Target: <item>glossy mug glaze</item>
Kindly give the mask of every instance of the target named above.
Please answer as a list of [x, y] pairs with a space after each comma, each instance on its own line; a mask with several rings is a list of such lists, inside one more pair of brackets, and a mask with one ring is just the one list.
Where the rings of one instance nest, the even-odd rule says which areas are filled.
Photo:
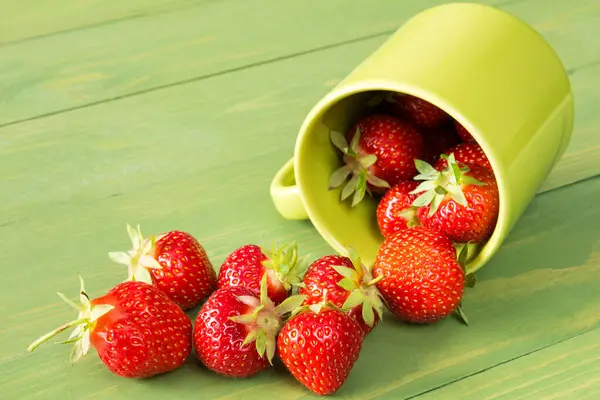
[[311, 110], [300, 128], [293, 157], [277, 173], [271, 183], [270, 192], [276, 208], [286, 219], [309, 219], [327, 242], [339, 253], [345, 244], [356, 248], [365, 262], [372, 263], [384, 238], [378, 228], [376, 216], [377, 201], [369, 196], [352, 209], [347, 201], [341, 203], [339, 189], [328, 191], [329, 175], [341, 165], [340, 157], [331, 143], [329, 134], [331, 130], [346, 132], [375, 91], [382, 90], [409, 94], [433, 103], [459, 122], [471, 133], [487, 155], [496, 176], [500, 198], [499, 217], [492, 237], [473, 253], [467, 265], [469, 271], [476, 271], [495, 254], [567, 147], [574, 124], [574, 106], [572, 93], [566, 70], [555, 52], [539, 33], [517, 18], [493, 7], [467, 3], [455, 3], [430, 8], [411, 18], [378, 49], [359, 65]]

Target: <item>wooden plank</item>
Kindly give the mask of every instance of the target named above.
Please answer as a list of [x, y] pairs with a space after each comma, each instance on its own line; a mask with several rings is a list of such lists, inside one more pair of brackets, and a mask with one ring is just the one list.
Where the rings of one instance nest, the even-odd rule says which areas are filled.
[[[174, 173], [180, 169], [186, 170], [192, 165], [196, 168], [211, 168], [244, 156], [244, 152], [279, 153], [282, 161], [291, 155], [297, 130], [306, 114], [325, 92], [347, 73], [383, 39], [377, 38], [357, 43], [233, 73], [77, 110], [0, 129], [0, 169], [10, 172], [1, 178], [3, 191], [0, 197], [7, 210], [5, 219], [9, 219], [11, 206], [36, 202], [35, 193], [44, 192], [46, 201], [68, 199], [87, 188], [103, 192], [106, 187], [99, 185], [114, 175], [123, 187], [141, 181], [158, 171]], [[566, 155], [549, 177], [545, 190], [598, 174], [600, 170], [600, 163], [593, 150], [600, 143], [594, 127], [600, 122], [600, 116], [593, 111], [600, 98], [600, 91], [593, 89], [600, 66], [594, 66], [573, 74], [573, 85], [580, 93], [578, 105], [580, 112], [575, 134]], [[250, 140], [245, 148], [230, 148], [228, 157], [208, 152], [199, 166], [196, 159], [190, 160], [183, 158], [162, 163], [164, 151], [178, 152], [201, 148], [206, 139], [212, 151], [235, 139]], [[114, 148], [124, 159], [117, 162], [106, 158], [106, 153]], [[170, 141], [165, 144], [166, 137], [172, 134], [184, 138], [189, 142]], [[265, 132], [270, 132], [268, 146], [264, 141]], [[22, 163], [24, 159], [36, 159], [37, 163]], [[134, 161], [144, 163], [144, 168], [137, 166]], [[345, 60], [344, 68], [339, 65], [339, 60]]]
[[600, 99], [600, 63], [582, 67], [574, 70], [570, 77], [575, 97], [575, 125], [573, 134], [570, 144], [562, 158], [538, 192], [544, 192], [577, 181], [600, 174], [600, 158], [596, 156], [600, 151], [600, 135], [597, 134], [600, 123], [600, 115], [594, 111]]
[[[232, 0], [224, 2], [210, 2], [199, 7], [124, 21], [0, 48], [0, 101], [4, 104], [0, 109], [0, 126], [133, 94], [180, 84], [244, 67], [375, 36], [380, 37], [354, 59], [361, 60], [374, 50], [409, 17], [430, 6], [450, 2], [446, 0], [407, 0], [402, 2], [386, 0], [309, 0], [302, 2], [262, 0]], [[576, 69], [593, 62], [600, 62], [600, 43], [592, 39], [599, 24], [600, 11], [595, 0], [580, 0], [576, 6], [566, 2], [558, 2], [549, 7], [544, 0], [521, 0], [505, 2], [501, 0], [481, 0], [480, 3], [497, 4], [537, 27], [556, 48], [569, 68]], [[340, 78], [356, 64], [344, 58], [334, 61]], [[581, 37], [591, 39], [583, 46], [573, 46]], [[318, 62], [311, 68], [320, 69]], [[573, 51], [581, 47], [585, 51]]]
[[[0, 112], [0, 125], [129, 94], [180, 83], [250, 64], [257, 63], [375, 34], [387, 35], [412, 13], [427, 6], [416, 0], [400, 3], [387, 0], [331, 1], [310, 0], [303, 2], [260, 0], [236, 0], [223, 2], [214, 2], [204, 6], [101, 26], [61, 36], [53, 36], [30, 42], [0, 48], [0, 85], [6, 88], [0, 95], [5, 106]], [[349, 66], [340, 60], [336, 63], [344, 70]]]
[[[123, 220], [139, 220], [150, 230], [178, 226], [196, 233], [206, 245], [217, 265], [229, 250], [248, 241], [265, 241], [271, 238], [298, 239], [302, 250], [318, 255], [329, 252], [307, 223], [282, 223], [273, 213], [259, 184], [267, 176], [270, 160], [258, 158], [205, 173], [202, 178], [187, 176], [178, 181], [125, 192], [121, 196], [95, 201], [82, 199], [61, 206], [49, 205], [29, 215], [31, 220], [15, 224], [1, 235], [7, 250], [3, 253], [2, 265], [18, 260], [34, 268], [7, 270], [4, 279], [21, 284], [3, 291], [1, 317], [6, 322], [0, 333], [0, 388], [10, 398], [51, 398], [60, 394], [75, 393], [82, 397], [100, 398], [108, 393], [118, 393], [125, 398], [140, 396], [151, 399], [173, 392], [175, 385], [180, 399], [196, 398], [201, 386], [204, 398], [260, 398], [267, 391], [276, 391], [288, 398], [312, 398], [278, 367], [275, 373], [267, 372], [249, 380], [233, 380], [217, 377], [198, 367], [193, 360], [176, 373], [146, 382], [133, 382], [112, 377], [92, 355], [73, 368], [67, 362], [67, 348], [47, 347], [32, 355], [25, 355], [23, 349], [34, 332], [41, 332], [72, 315], [54, 296], [54, 288], [73, 293], [76, 289], [75, 272], [87, 276], [90, 292], [97, 295], [119, 280], [121, 268], [105, 262], [103, 250], [127, 245], [121, 234]], [[596, 300], [600, 276], [600, 234], [596, 231], [600, 210], [595, 205], [594, 195], [600, 190], [600, 178], [592, 181], [539, 196], [498, 257], [481, 272], [479, 285], [467, 295], [465, 305], [472, 323], [468, 329], [452, 319], [431, 327], [410, 327], [397, 323], [390, 316], [369, 338], [351, 379], [340, 393], [341, 398], [405, 398], [600, 326], [600, 306]], [[19, 310], [11, 310], [7, 300], [24, 291], [23, 281], [34, 296], [20, 297]], [[18, 239], [33, 233], [27, 248], [18, 245]], [[236, 176], [241, 165], [250, 173]], [[561, 212], [568, 204], [573, 207], [570, 213]], [[40, 258], [38, 251], [45, 255], [38, 265], [34, 260]], [[242, 201], [249, 205], [242, 211]]]
[[[59, 41], [49, 38], [43, 47], [54, 52], [40, 51], [39, 43], [30, 49], [27, 44], [0, 49], [0, 81], [5, 89], [1, 94], [4, 104], [0, 111], [0, 121], [9, 124], [20, 118], [35, 118], [48, 112], [63, 112], [62, 107], [84, 107], [89, 103], [110, 101], [110, 96], [129, 96], [156, 89], [156, 85], [167, 85], [149, 98], [160, 102], [150, 107], [160, 108], [166, 100], [176, 108], [186, 109], [192, 119], [197, 112], [184, 103], [204, 108], [209, 101], [228, 109], [230, 101], [242, 103], [265, 99], [265, 87], [281, 94], [281, 87], [301, 78], [304, 88], [294, 83], [295, 109], [279, 108], [272, 110], [271, 119], [289, 124], [292, 111], [295, 125], [286, 128], [295, 132], [303, 115], [325, 91], [385, 40], [386, 35], [295, 58], [304, 68], [300, 72], [294, 65], [296, 61], [283, 60], [274, 73], [283, 74], [277, 88], [270, 82], [274, 69], [265, 65], [256, 67], [251, 79], [259, 79], [259, 84], [239, 80], [247, 75], [232, 72], [236, 84], [246, 87], [229, 100], [197, 98], [204, 85], [198, 82], [181, 91], [181, 81], [173, 82], [176, 78], [193, 80], [200, 76], [242, 66], [246, 63], [285, 56], [286, 51], [297, 52], [313, 48], [327, 38], [326, 44], [392, 28], [414, 11], [427, 5], [416, 1], [402, 3], [402, 9], [395, 13], [391, 7], [399, 2], [382, 2], [379, 8], [352, 7], [344, 14], [347, 21], [359, 21], [362, 17], [365, 23], [333, 23], [308, 15], [326, 4], [332, 7], [334, 2], [316, 2], [301, 18], [285, 19], [303, 14], [278, 11], [283, 19], [270, 18], [276, 21], [272, 27], [253, 26], [250, 34], [240, 36], [226, 24], [184, 24], [183, 30], [167, 30], [168, 34], [159, 29], [158, 21], [172, 27], [176, 13], [150, 18], [142, 25], [131, 25], [133, 21], [124, 22], [125, 28], [105, 27], [85, 33], [79, 32]], [[507, 3], [503, 7], [539, 26], [570, 67], [576, 100], [576, 124], [574, 137], [566, 155], [541, 189], [545, 191], [600, 173], [600, 159], [594, 156], [600, 149], [600, 140], [595, 128], [600, 122], [595, 106], [600, 100], [598, 65], [593, 61], [599, 57], [598, 43], [594, 42], [579, 52], [573, 50], [580, 37], [594, 37], [593, 31], [598, 26], [598, 9], [595, 4], [579, 3], [576, 9], [556, 2], [557, 9], [546, 7], [542, 0]], [[168, 47], [195, 25], [215, 33], [216, 42], [188, 43], [190, 47]], [[23, 131], [9, 126], [0, 130], [0, 151], [8, 148], [13, 137]], [[146, 45], [153, 34], [166, 39], [160, 51], [145, 53]], [[218, 7], [221, 3], [215, 3], [211, 13], [195, 17], [228, 21], [225, 10]], [[245, 43], [248, 49], [262, 42], [259, 52], [234, 53]], [[285, 43], [280, 41], [278, 31], [292, 26], [290, 37]], [[126, 111], [141, 116], [147, 109], [143, 101], [131, 103], [142, 109]], [[34, 130], [40, 133], [45, 123], [25, 124], [24, 131]], [[104, 39], [109, 46], [89, 46], [92, 38]], [[309, 35], [301, 34], [307, 23], [314, 24]], [[131, 31], [127, 42], [122, 40], [125, 31]], [[211, 107], [211, 113], [221, 113], [222, 109]], [[188, 61], [173, 64], [173, 57]], [[250, 15], [253, 9], [249, 8], [239, 14]], [[144, 46], [140, 53], [130, 50]], [[292, 143], [294, 132], [285, 141]], [[315, 15], [331, 15], [332, 11]], [[102, 36], [89, 35], [93, 31]], [[207, 58], [203, 53], [214, 54]], [[219, 86], [215, 93], [222, 93]]]
[[420, 400], [461, 399], [465, 400], [516, 399], [592, 399], [600, 397], [600, 329], [592, 331], [499, 365], [472, 376], [417, 397]]
[[[0, 177], [1, 192], [0, 265], [15, 266], [3, 269], [3, 281], [13, 283], [0, 292], [0, 320], [6, 321], [0, 329], [0, 390], [11, 398], [53, 398], [64, 394], [92, 398], [116, 393], [126, 398], [157, 398], [178, 389], [179, 398], [197, 398], [200, 389], [204, 398], [262, 398], [267, 391], [276, 391], [286, 398], [306, 398], [306, 392], [281, 370], [248, 380], [230, 380], [212, 375], [191, 361], [181, 371], [151, 381], [133, 382], [113, 377], [93, 356], [74, 368], [68, 364], [66, 349], [49, 346], [30, 356], [23, 351], [32, 337], [73, 316], [54, 295], [55, 289], [74, 294], [78, 272], [86, 278], [91, 295], [98, 295], [123, 278], [124, 269], [109, 262], [105, 252], [128, 246], [123, 224], [140, 222], [148, 233], [177, 227], [195, 233], [206, 246], [217, 268], [229, 251], [244, 243], [297, 239], [302, 250], [317, 256], [332, 252], [307, 222], [285, 222], [275, 213], [268, 196], [268, 184], [273, 173], [290, 156], [296, 129], [313, 102], [340, 76], [334, 61], [344, 57], [351, 66], [372, 43], [364, 42], [214, 78], [17, 125], [1, 130], [0, 170], [7, 172]], [[600, 178], [539, 195], [496, 258], [481, 271], [479, 285], [465, 296], [465, 308], [472, 324], [468, 329], [452, 319], [431, 327], [408, 327], [389, 318], [370, 336], [361, 359], [340, 395], [349, 398], [401, 398], [421, 392], [600, 326], [600, 303], [595, 301], [600, 283], [600, 233], [597, 228], [600, 213], [595, 196], [600, 190]], [[18, 309], [10, 303], [18, 297]]]
[[0, 9], [0, 45], [55, 34], [60, 34], [88, 27], [108, 24], [127, 19], [144, 17], [159, 13], [205, 3], [211, 0], [163, 0], [159, 1], [137, 0], [127, 0], [126, 4], [108, 0], [61, 0], [58, 5], [56, 1], [48, 0], [3, 0]]

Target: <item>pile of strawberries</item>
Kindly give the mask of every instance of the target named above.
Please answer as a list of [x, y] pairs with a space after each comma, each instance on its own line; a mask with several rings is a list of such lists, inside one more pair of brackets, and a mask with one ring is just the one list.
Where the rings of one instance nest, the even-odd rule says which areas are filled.
[[383, 236], [387, 239], [405, 228], [420, 225], [440, 231], [456, 243], [482, 243], [489, 239], [497, 223], [499, 204], [498, 187], [489, 160], [479, 145], [465, 128], [441, 109], [417, 97], [394, 93], [384, 93], [376, 96], [367, 112], [357, 120], [345, 135], [335, 131], [331, 131], [331, 142], [342, 154], [343, 165], [330, 175], [329, 189], [341, 187], [341, 201], [352, 197], [352, 207], [362, 201], [366, 193], [375, 196], [382, 195], [377, 211], [377, 220]]
[[[64, 301], [78, 311], [78, 317], [35, 340], [27, 349], [31, 352], [42, 343], [69, 328], [74, 328], [65, 343], [73, 343], [72, 362], [79, 360], [93, 347], [106, 367], [116, 375], [129, 378], [146, 378], [176, 370], [183, 365], [193, 351], [198, 360], [209, 370], [225, 376], [239, 378], [252, 376], [272, 366], [276, 356], [299, 382], [317, 394], [331, 394], [342, 386], [359, 355], [364, 336], [382, 319], [383, 304], [375, 284], [379, 281], [361, 262], [357, 254], [349, 247], [349, 256], [332, 255], [315, 260], [309, 267], [307, 258], [299, 257], [296, 243], [268, 250], [252, 244], [240, 247], [227, 256], [217, 274], [202, 245], [191, 234], [175, 230], [155, 236], [143, 237], [139, 227], [127, 226], [132, 245], [130, 251], [108, 253], [111, 260], [128, 266], [128, 277], [101, 296], [91, 299], [86, 292], [81, 277], [80, 304], [59, 293]], [[194, 325], [188, 315], [197, 306]]]
[[381, 280], [377, 285], [385, 303], [394, 314], [406, 321], [418, 323], [432, 323], [455, 312], [466, 322], [466, 318], [460, 307], [464, 286], [474, 284], [473, 275], [465, 275], [464, 266], [469, 256], [466, 251], [469, 247], [478, 248], [490, 238], [497, 223], [499, 208], [499, 196], [497, 182], [488, 158], [471, 134], [459, 123], [438, 107], [422, 99], [406, 94], [381, 92], [372, 99], [365, 111], [345, 134], [331, 131], [331, 141], [340, 154], [343, 165], [331, 174], [328, 189], [341, 188], [341, 202], [351, 198], [351, 207], [356, 206], [368, 194], [378, 201], [375, 219], [384, 238], [373, 266], [373, 275]]
[[364, 265], [356, 251], [348, 245], [345, 254], [327, 255], [309, 263], [306, 257], [300, 257], [295, 243], [268, 250], [252, 244], [240, 247], [227, 256], [217, 274], [202, 245], [191, 234], [176, 230], [144, 238], [139, 228], [127, 227], [132, 244], [130, 251], [109, 253], [110, 259], [128, 267], [127, 279], [119, 283], [102, 296], [90, 299], [82, 281], [78, 304], [59, 292], [60, 297], [79, 312], [77, 318], [40, 337], [27, 348], [30, 352], [52, 337], [68, 329], [74, 328], [65, 343], [73, 344], [71, 358], [74, 363], [87, 354], [92, 347], [109, 370], [124, 378], [146, 378], [173, 371], [181, 367], [193, 352], [201, 364], [214, 373], [235, 378], [249, 377], [271, 367], [277, 357], [296, 380], [313, 392], [322, 395], [333, 394], [343, 385], [359, 357], [365, 338], [382, 320], [386, 308], [397, 318], [410, 323], [433, 323], [455, 312], [465, 319], [460, 306], [464, 288], [470, 281], [464, 271], [465, 243], [482, 243], [493, 231], [498, 211], [498, 191], [490, 165], [477, 143], [442, 111], [428, 103], [410, 96], [386, 95], [380, 97], [375, 109], [359, 119], [346, 135], [331, 133], [332, 142], [343, 154], [344, 165], [331, 175], [331, 187], [339, 187], [347, 180], [341, 192], [342, 201], [352, 196], [352, 205], [358, 204], [367, 193], [380, 198], [376, 216], [384, 239], [373, 265]]

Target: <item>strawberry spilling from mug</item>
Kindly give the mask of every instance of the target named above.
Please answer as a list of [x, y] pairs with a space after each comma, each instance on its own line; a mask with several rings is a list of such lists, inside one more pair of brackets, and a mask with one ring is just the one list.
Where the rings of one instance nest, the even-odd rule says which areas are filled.
[[453, 153], [448, 156], [441, 156], [447, 162], [447, 166], [441, 172], [422, 161], [417, 161], [416, 165], [420, 172], [414, 179], [423, 181], [412, 193], [420, 193], [412, 205], [419, 208], [419, 219], [424, 226], [441, 231], [454, 242], [463, 243], [480, 243], [488, 239], [493, 232], [498, 218], [499, 208], [499, 193], [495, 177], [491, 170], [477, 165], [470, 167], [465, 164], [458, 165]]
[[475, 140], [469, 131], [462, 125], [457, 121], [454, 121], [454, 126], [457, 133], [463, 142], [476, 142]]
[[329, 182], [329, 189], [337, 188], [344, 185], [340, 195], [342, 201], [352, 196], [352, 206], [356, 205], [362, 201], [366, 193], [382, 193], [401, 181], [411, 179], [417, 172], [413, 161], [422, 157], [424, 149], [424, 140], [420, 132], [407, 122], [390, 115], [376, 114], [361, 118], [345, 135], [335, 131], [331, 131], [331, 140], [334, 145], [343, 155], [344, 165], [331, 174]]
[[441, 109], [426, 101], [417, 97], [405, 94], [392, 94], [386, 98], [395, 114], [407, 119], [419, 128], [439, 128], [450, 121], [449, 115]]
[[384, 195], [379, 203], [376, 211], [377, 215], [378, 226], [384, 237], [389, 237], [402, 230], [420, 224], [418, 217], [418, 209], [413, 206], [413, 202], [418, 196], [412, 193], [420, 183], [414, 180], [410, 180], [401, 182], [392, 188]]
[[412, 323], [424, 324], [439, 321], [457, 310], [461, 301], [465, 284], [465, 274], [457, 259], [453, 243], [443, 234], [436, 230], [423, 227], [414, 227], [402, 231], [384, 241], [379, 250], [373, 266], [374, 277], [380, 278], [377, 285], [390, 311], [401, 320]]
[[[471, 168], [476, 166], [485, 168], [491, 171], [492, 169], [491, 165], [486, 155], [478, 143], [461, 143], [445, 152], [445, 154], [453, 154], [456, 161], [459, 165], [463, 164]], [[436, 170], [441, 171], [448, 166], [446, 159], [442, 157], [440, 157], [434, 166]]]

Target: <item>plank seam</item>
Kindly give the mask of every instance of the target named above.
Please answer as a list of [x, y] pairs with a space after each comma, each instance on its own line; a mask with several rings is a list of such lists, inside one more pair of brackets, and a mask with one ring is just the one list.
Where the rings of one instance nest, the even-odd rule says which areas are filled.
[[275, 63], [297, 57], [311, 54], [351, 44], [353, 44], [388, 35], [396, 31], [396, 29], [376, 33], [358, 38], [351, 39], [293, 53], [272, 58], [219, 71], [182, 80], [164, 84], [142, 90], [91, 102], [72, 107], [49, 112], [18, 120], [11, 121], [0, 125], [0, 129], [6, 127], [18, 124], [79, 110], [123, 99], [184, 85], [245, 70]]
[[0, 48], [53, 36], [58, 36], [82, 30], [91, 29], [104, 26], [108, 26], [116, 23], [164, 14], [166, 14], [200, 6], [197, 4], [192, 3], [168, 9], [162, 9], [154, 11], [143, 12], [118, 18], [110, 19], [86, 25], [81, 25], [65, 29], [43, 33], [6, 42], [0, 42]]
[[504, 365], [547, 349], [554, 346], [561, 344], [598, 330], [598, 328], [583, 332], [557, 341], [511, 358], [485, 368], [479, 371], [474, 372], [461, 377], [428, 389], [412, 396], [405, 398], [405, 400], [411, 400], [423, 395], [428, 394], [448, 386], [466, 379], [476, 376]]
[[[7, 122], [0, 125], [0, 129], [18, 124], [79, 110], [115, 101], [184, 85], [245, 70], [275, 63], [302, 56], [361, 42], [392, 34], [397, 29], [392, 29], [357, 38], [347, 40], [326, 45], [311, 49], [280, 56], [219, 71], [186, 79], [152, 87], [146, 89], [99, 100], [83, 104], [76, 106], [40, 114], [34, 116]], [[585, 64], [568, 69], [567, 73], [571, 76], [583, 70], [600, 65], [600, 60], [596, 60]]]
[[554, 190], [561, 189], [565, 188], [565, 189], [578, 184], [582, 184], [588, 181], [590, 181], [600, 177], [600, 174], [594, 174], [594, 175], [584, 178], [579, 179], [562, 185], [547, 189], [536, 192], [536, 196], [543, 195], [543, 194], [553, 192]]
[[[191, 3], [168, 9], [163, 9], [135, 14], [119, 18], [109, 19], [100, 22], [77, 26], [61, 30], [52, 31], [18, 39], [4, 42], [0, 42], [0, 48], [3, 47], [53, 36], [56, 36], [68, 33], [110, 25], [121, 22], [163, 14], [167, 14], [201, 6], [203, 6], [207, 3], [198, 4]], [[492, 6], [497, 7], [516, 4], [528, 0], [507, 0], [507, 1], [491, 4]], [[215, 0], [211, 2], [219, 1], [220, 0]]]

